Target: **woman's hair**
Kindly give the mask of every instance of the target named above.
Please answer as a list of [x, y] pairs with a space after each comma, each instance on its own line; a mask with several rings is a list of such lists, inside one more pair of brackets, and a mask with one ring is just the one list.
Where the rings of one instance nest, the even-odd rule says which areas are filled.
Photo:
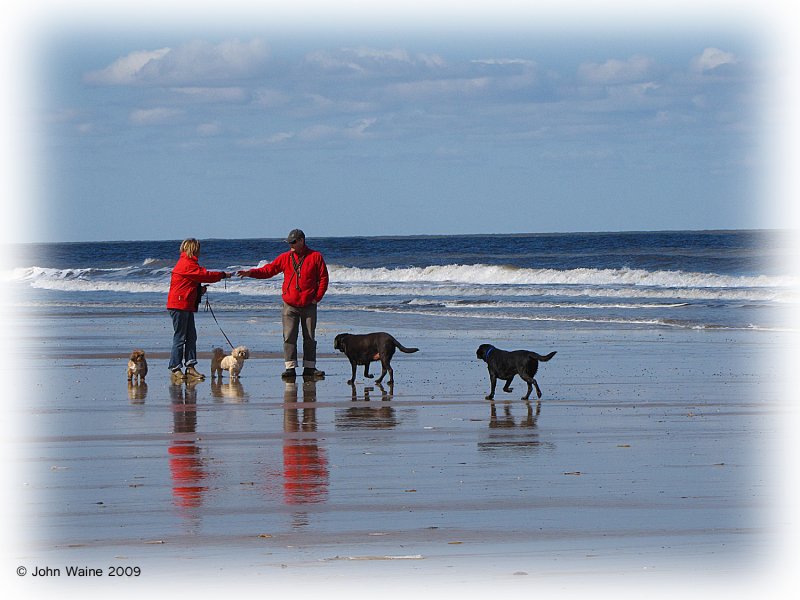
[[196, 239], [190, 238], [183, 241], [180, 248], [180, 251], [186, 254], [190, 258], [198, 256], [200, 251], [200, 242]]

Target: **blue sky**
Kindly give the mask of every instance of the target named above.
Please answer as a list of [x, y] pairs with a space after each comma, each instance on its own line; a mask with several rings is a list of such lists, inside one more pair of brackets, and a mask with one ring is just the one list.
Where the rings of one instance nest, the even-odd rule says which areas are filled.
[[766, 208], [771, 51], [760, 27], [747, 21], [628, 19], [619, 27], [561, 14], [540, 20], [532, 9], [480, 24], [480, 19], [456, 24], [440, 18], [373, 25], [366, 18], [345, 28], [265, 12], [183, 23], [170, 18], [150, 26], [130, 26], [121, 12], [113, 19], [74, 20], [35, 28], [30, 124], [35, 145], [29, 172], [38, 210], [48, 216], [25, 228], [24, 240], [78, 240], [278, 237], [299, 226], [311, 237], [332, 236], [781, 227], [784, 223]]

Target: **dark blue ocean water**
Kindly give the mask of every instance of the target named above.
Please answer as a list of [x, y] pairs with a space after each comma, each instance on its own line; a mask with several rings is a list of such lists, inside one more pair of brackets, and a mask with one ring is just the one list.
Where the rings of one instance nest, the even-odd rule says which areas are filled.
[[[322, 252], [329, 266], [331, 285], [324, 302], [327, 309], [342, 312], [414, 317], [422, 327], [453, 327], [477, 322], [502, 326], [778, 329], [785, 327], [787, 315], [798, 306], [798, 277], [790, 270], [789, 233], [754, 231], [726, 231], [718, 232], [663, 232], [320, 238], [308, 237], [308, 245]], [[24, 262], [7, 275], [18, 292], [18, 302], [24, 306], [94, 310], [163, 310], [171, 269], [177, 259], [180, 240], [86, 243], [34, 244], [23, 248]], [[235, 270], [268, 262], [288, 247], [281, 239], [202, 240], [201, 264], [212, 270]], [[220, 311], [249, 313], [274, 308], [279, 297], [280, 279], [267, 280], [233, 280], [212, 286], [212, 297]]]

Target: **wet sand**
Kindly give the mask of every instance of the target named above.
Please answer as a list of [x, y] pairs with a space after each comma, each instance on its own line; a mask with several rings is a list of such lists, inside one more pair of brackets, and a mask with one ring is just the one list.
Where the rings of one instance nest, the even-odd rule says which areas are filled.
[[[358, 374], [355, 386], [346, 385], [350, 366], [342, 355], [322, 353], [323, 382], [281, 382], [282, 359], [265, 350], [246, 362], [239, 383], [170, 384], [164, 357], [153, 351], [146, 385], [126, 383], [124, 351], [40, 353], [27, 364], [28, 398], [14, 407], [20, 426], [12, 441], [18, 451], [16, 495], [24, 510], [15, 560], [27, 567], [140, 567], [140, 583], [199, 586], [198, 591], [269, 583], [272, 592], [302, 583], [344, 591], [365, 579], [386, 590], [488, 589], [525, 593], [535, 590], [631, 590], [639, 584], [666, 592], [704, 586], [732, 592], [768, 569], [775, 544], [776, 448], [784, 406], [778, 364], [768, 359], [791, 346], [792, 337], [780, 333], [637, 331], [599, 332], [557, 331], [495, 336], [436, 333], [420, 344], [408, 330], [401, 339], [424, 347], [419, 354], [394, 356], [395, 384], [380, 386]], [[487, 402], [488, 374], [473, 352], [480, 341], [559, 354], [540, 368], [541, 402], [522, 402], [523, 384], [516, 378], [513, 392]], [[204, 353], [200, 371], [210, 374]], [[34, 584], [31, 576], [16, 585]]]

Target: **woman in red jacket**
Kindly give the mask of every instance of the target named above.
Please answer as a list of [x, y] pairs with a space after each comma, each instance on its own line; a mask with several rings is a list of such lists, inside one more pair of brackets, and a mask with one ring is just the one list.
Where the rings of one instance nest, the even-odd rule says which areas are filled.
[[[232, 273], [217, 271], [209, 271], [199, 265], [200, 242], [193, 238], [183, 240], [180, 249], [180, 257], [173, 270], [167, 302], [167, 307], [173, 322], [174, 334], [169, 366], [174, 381], [191, 380], [198, 381], [206, 378], [194, 368], [197, 362], [196, 347], [197, 336], [193, 314], [198, 310], [200, 298], [205, 290], [201, 284], [218, 282], [222, 279], [231, 277]], [[182, 365], [186, 366], [185, 375], [181, 370]]]
[[272, 277], [280, 273], [284, 275], [282, 290], [283, 306], [282, 317], [285, 369], [282, 378], [289, 381], [296, 376], [297, 358], [297, 340], [300, 327], [303, 334], [303, 377], [324, 378], [324, 372], [316, 370], [316, 348], [315, 331], [317, 319], [317, 305], [322, 299], [328, 287], [329, 280], [327, 267], [321, 253], [308, 247], [305, 242], [305, 235], [302, 230], [294, 229], [287, 236], [286, 241], [290, 247], [289, 251], [281, 254], [272, 262], [261, 267], [237, 272], [240, 277], [249, 277], [263, 279]]

